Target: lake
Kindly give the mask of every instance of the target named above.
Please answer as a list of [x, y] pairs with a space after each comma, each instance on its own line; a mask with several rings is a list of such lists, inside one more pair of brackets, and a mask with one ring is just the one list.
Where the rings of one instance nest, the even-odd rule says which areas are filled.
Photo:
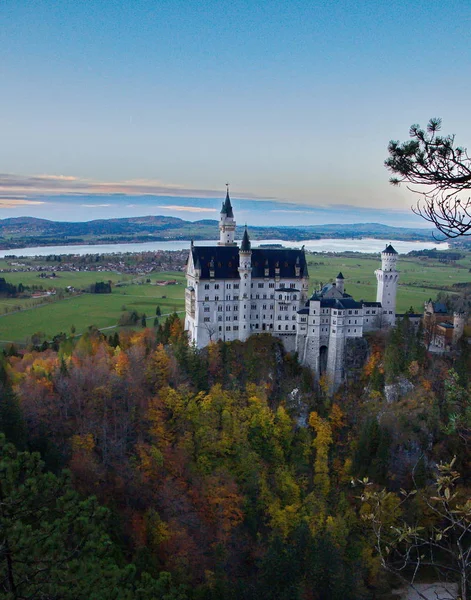
[[[389, 241], [400, 254], [405, 254], [413, 250], [433, 249], [444, 250], [449, 249], [449, 244], [445, 242], [438, 243], [418, 241], [381, 240], [372, 238], [354, 239], [325, 239], [318, 240], [305, 240], [297, 242], [272, 239], [273, 240], [257, 240], [253, 242], [253, 248], [262, 244], [280, 244], [285, 247], [300, 248], [304, 245], [307, 250], [321, 252], [343, 252], [348, 251], [368, 253], [380, 253]], [[133, 253], [162, 250], [172, 251], [190, 249], [190, 240], [180, 240], [180, 241], [109, 244], [89, 245], [78, 245], [44, 246], [18, 249], [0, 250], [0, 258], [11, 255], [27, 257], [67, 254], [80, 255], [95, 254]], [[194, 245], [205, 246], [210, 246], [218, 244], [216, 240], [197, 241]]]

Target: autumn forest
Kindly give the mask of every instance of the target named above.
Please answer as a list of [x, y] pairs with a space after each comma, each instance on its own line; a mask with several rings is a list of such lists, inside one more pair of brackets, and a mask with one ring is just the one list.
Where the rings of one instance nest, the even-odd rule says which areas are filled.
[[[469, 363], [467, 345], [451, 356], [428, 355], [421, 341], [423, 335], [404, 318], [389, 333], [379, 332], [369, 337], [369, 361], [331, 398], [327, 381], [316, 382], [312, 372], [298, 364], [297, 357], [284, 352], [281, 342], [270, 335], [252, 336], [247, 342], [213, 343], [201, 351], [189, 346], [179, 318], [174, 314], [161, 326], [106, 336], [92, 328], [79, 338], [62, 334], [50, 348], [31, 346], [25, 353], [9, 347], [2, 358], [0, 420], [1, 431], [0, 504], [1, 537], [0, 594], [4, 598], [215, 600], [297, 600], [389, 598], [390, 590], [413, 578], [417, 563], [420, 530], [424, 557], [431, 539], [437, 542], [433, 561], [423, 557], [419, 578], [467, 579], [469, 566], [454, 556], [442, 560], [458, 534], [440, 509], [443, 499], [461, 524], [469, 523], [469, 514], [460, 517], [469, 480], [471, 417], [467, 387]], [[456, 561], [456, 573], [447, 570]]]

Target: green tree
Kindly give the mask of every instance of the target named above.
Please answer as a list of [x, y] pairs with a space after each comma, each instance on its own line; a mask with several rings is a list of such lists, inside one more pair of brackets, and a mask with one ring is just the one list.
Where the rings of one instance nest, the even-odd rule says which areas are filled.
[[[455, 145], [455, 135], [438, 135], [441, 128], [441, 118], [431, 118], [425, 131], [418, 125], [412, 125], [409, 132], [411, 140], [401, 143], [397, 141], [390, 141], [388, 147], [389, 156], [384, 165], [394, 174], [390, 181], [394, 186], [404, 182], [418, 187], [410, 190], [421, 195], [413, 211], [434, 225], [441, 233], [450, 238], [471, 234], [471, 198], [468, 193], [471, 188], [471, 159], [466, 149]], [[464, 197], [459, 195], [464, 192]]]
[[[162, 576], [158, 582], [146, 575], [139, 578], [133, 565], [122, 568], [116, 562], [117, 551], [106, 532], [108, 511], [98, 505], [94, 497], [82, 500], [72, 488], [67, 473], [57, 476], [44, 470], [38, 453], [19, 452], [0, 435], [0, 595], [8, 600], [59, 599], [129, 600], [136, 598], [151, 600], [160, 598], [183, 599], [184, 595], [174, 595], [169, 576]], [[166, 591], [173, 592], [167, 596]]]

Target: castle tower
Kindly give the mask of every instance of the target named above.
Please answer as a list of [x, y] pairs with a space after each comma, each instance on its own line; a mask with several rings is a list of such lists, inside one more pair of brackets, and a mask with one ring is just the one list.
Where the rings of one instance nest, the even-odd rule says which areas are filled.
[[453, 334], [453, 339], [452, 341], [453, 345], [456, 345], [464, 334], [464, 329], [466, 321], [466, 317], [464, 313], [460, 312], [453, 312], [453, 323], [454, 327]]
[[251, 290], [251, 275], [252, 269], [251, 260], [252, 254], [251, 245], [247, 230], [246, 226], [239, 252], [239, 266], [238, 270], [240, 275], [239, 300], [239, 340], [244, 341], [250, 336], [250, 312]]
[[381, 269], [377, 269], [375, 273], [377, 280], [377, 294], [376, 301], [381, 303], [382, 307], [382, 318], [381, 320], [382, 326], [393, 326], [395, 322], [396, 300], [398, 280], [399, 274], [396, 268], [398, 253], [390, 244], [381, 252], [382, 265]]
[[343, 294], [344, 292], [344, 277], [342, 273], [341, 272], [337, 275], [336, 280], [336, 288], [339, 292]]
[[219, 232], [220, 230], [220, 239], [218, 243], [219, 246], [236, 246], [234, 239], [236, 224], [229, 195], [229, 184], [226, 184], [227, 189], [225, 201], [223, 202], [220, 215]]

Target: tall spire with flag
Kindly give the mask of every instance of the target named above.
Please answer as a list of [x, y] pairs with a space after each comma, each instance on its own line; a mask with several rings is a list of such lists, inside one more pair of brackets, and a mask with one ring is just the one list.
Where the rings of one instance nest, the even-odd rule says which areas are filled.
[[220, 239], [218, 245], [223, 246], [235, 246], [234, 238], [236, 223], [235, 223], [233, 211], [229, 194], [229, 183], [226, 183], [226, 197], [222, 205], [220, 216], [219, 231], [220, 229]]

